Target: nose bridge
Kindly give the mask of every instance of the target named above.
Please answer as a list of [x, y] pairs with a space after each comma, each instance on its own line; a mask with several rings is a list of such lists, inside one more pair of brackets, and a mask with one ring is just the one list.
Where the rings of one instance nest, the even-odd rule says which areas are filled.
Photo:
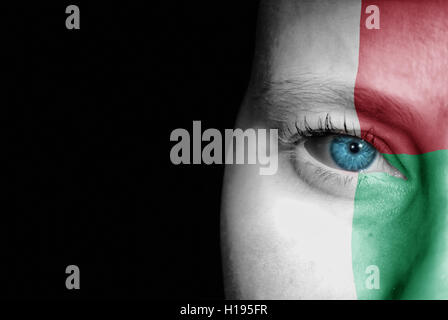
[[425, 203], [423, 216], [425, 221], [421, 224], [419, 232], [419, 244], [415, 258], [410, 267], [409, 278], [401, 299], [448, 299], [448, 184], [448, 150], [440, 150], [422, 155], [419, 176], [419, 184], [421, 201]]

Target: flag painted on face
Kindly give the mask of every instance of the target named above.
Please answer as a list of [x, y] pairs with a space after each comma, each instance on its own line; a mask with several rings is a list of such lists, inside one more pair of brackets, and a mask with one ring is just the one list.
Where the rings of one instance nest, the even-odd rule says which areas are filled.
[[[261, 45], [258, 54], [253, 89], [257, 97], [259, 86], [280, 84], [280, 88], [265, 99], [258, 99], [255, 103], [248, 98], [240, 125], [254, 125], [249, 114], [265, 100], [269, 101], [265, 118], [302, 126], [310, 132], [318, 131], [318, 137], [305, 137], [301, 146], [294, 145], [287, 153], [280, 152], [279, 174], [269, 177], [260, 177], [256, 168], [232, 167], [226, 170], [224, 224], [232, 275], [240, 293], [238, 297], [255, 299], [448, 299], [448, 129], [448, 49], [448, 1], [434, 0], [422, 1], [412, 0], [292, 1], [272, 1], [261, 21], [269, 16], [270, 23], [260, 30]], [[334, 137], [342, 132], [361, 137], [377, 149], [375, 161], [385, 159], [389, 164], [387, 168], [371, 166], [359, 171], [348, 156], [348, 169], [331, 159], [334, 140], [340, 146], [357, 137]], [[366, 22], [373, 13], [365, 11], [371, 4], [379, 8], [379, 29], [367, 29]], [[351, 149], [342, 148], [341, 156], [344, 160]], [[394, 166], [402, 175], [389, 174]], [[324, 128], [331, 137], [320, 137]], [[329, 114], [335, 126], [327, 123]], [[303, 125], [305, 115], [309, 126]]]
[[[381, 0], [376, 1], [362, 1], [359, 37], [359, 60], [354, 92], [354, 103], [360, 126], [362, 137], [373, 145], [386, 160], [404, 175], [405, 179], [382, 173], [359, 173], [354, 206], [352, 229], [352, 263], [357, 299], [448, 299], [448, 133], [445, 129], [448, 122], [448, 18], [448, 1], [393, 1]], [[380, 11], [380, 29], [366, 29], [365, 21], [371, 13], [366, 13], [366, 7], [376, 5]], [[368, 275], [365, 270], [372, 265], [377, 266], [379, 271], [379, 288], [372, 288], [367, 285]]]

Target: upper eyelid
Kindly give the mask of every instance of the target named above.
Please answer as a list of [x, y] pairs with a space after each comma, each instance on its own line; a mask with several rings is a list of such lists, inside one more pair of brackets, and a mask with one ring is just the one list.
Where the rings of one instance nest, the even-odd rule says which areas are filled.
[[361, 139], [368, 142], [369, 143], [376, 148], [379, 153], [378, 149], [379, 150], [383, 150], [388, 152], [392, 154], [391, 149], [385, 140], [383, 140], [380, 136], [376, 135], [373, 128], [370, 129], [362, 132], [361, 135]]
[[297, 121], [294, 123], [297, 131], [303, 135], [303, 131], [314, 132], [335, 132], [339, 131], [341, 133], [354, 136], [357, 136], [356, 131], [354, 128], [354, 124], [352, 130], [348, 128], [347, 121], [344, 116], [343, 126], [339, 128], [332, 122], [332, 118], [330, 114], [331, 113], [327, 113], [324, 120], [321, 116], [317, 120], [316, 127], [312, 128], [306, 118], [306, 114], [303, 118], [303, 123], [304, 129], [300, 129], [298, 125], [301, 122]]
[[285, 145], [297, 143], [300, 139], [308, 137], [329, 135], [332, 134], [338, 134], [351, 136], [361, 138], [361, 137], [355, 129], [353, 123], [350, 127], [346, 122], [345, 116], [342, 126], [335, 125], [330, 114], [331, 113], [326, 113], [324, 117], [318, 117], [314, 124], [312, 124], [307, 120], [306, 115], [301, 119], [293, 122], [280, 122], [278, 126], [279, 141]]

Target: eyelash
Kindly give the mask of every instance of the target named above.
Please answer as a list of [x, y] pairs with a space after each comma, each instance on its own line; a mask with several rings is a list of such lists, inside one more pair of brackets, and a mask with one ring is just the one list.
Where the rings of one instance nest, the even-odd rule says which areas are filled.
[[384, 144], [377, 139], [372, 129], [358, 134], [357, 133], [353, 125], [352, 129], [349, 128], [345, 118], [342, 127], [338, 128], [332, 121], [331, 115], [327, 113], [324, 118], [321, 117], [317, 119], [317, 123], [314, 128], [310, 125], [305, 116], [303, 117], [303, 121], [298, 121], [294, 122], [294, 128], [287, 127], [279, 130], [279, 142], [285, 146], [295, 146], [305, 138], [320, 137], [331, 135], [344, 135], [351, 136], [362, 139], [370, 144], [377, 149], [379, 149], [379, 145]]
[[305, 137], [324, 136], [330, 134], [328, 133], [336, 134], [336, 133], [349, 135], [356, 136], [356, 133], [354, 129], [352, 131], [348, 130], [347, 124], [344, 118], [343, 129], [337, 129], [332, 122], [330, 114], [326, 114], [324, 121], [322, 118], [318, 118], [317, 127], [313, 129], [307, 121], [306, 117], [304, 117], [303, 122], [304, 127], [302, 130], [299, 126], [300, 122], [296, 121], [295, 124], [298, 136]]

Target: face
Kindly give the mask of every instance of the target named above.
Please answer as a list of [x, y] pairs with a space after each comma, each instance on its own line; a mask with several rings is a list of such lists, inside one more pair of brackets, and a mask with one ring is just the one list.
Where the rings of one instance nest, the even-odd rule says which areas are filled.
[[[258, 165], [230, 165], [226, 168], [222, 205], [222, 237], [226, 292], [229, 298], [258, 299], [448, 299], [448, 110], [448, 3], [441, 1], [348, 1], [312, 1], [274, 0], [261, 3], [254, 68], [251, 82], [235, 127], [279, 129], [278, 173], [268, 176], [260, 175]], [[377, 5], [379, 29], [366, 28], [366, 22], [372, 23], [370, 5]]]

